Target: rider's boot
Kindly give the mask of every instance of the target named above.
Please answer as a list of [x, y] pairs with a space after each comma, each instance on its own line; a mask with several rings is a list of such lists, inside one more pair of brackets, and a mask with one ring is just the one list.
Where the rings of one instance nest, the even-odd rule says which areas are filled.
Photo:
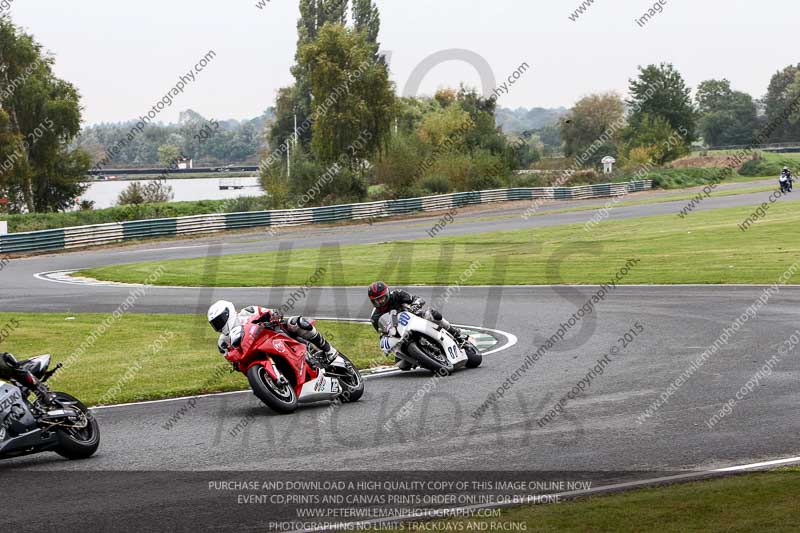
[[336, 359], [339, 354], [338, 350], [329, 345], [329, 350], [323, 350], [316, 346], [313, 347], [318, 349], [312, 352], [310, 349], [306, 355], [306, 359], [307, 363], [315, 368], [329, 368]]

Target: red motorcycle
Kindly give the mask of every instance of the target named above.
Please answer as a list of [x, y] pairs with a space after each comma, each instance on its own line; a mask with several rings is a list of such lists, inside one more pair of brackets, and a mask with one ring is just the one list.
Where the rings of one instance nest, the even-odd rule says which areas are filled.
[[237, 348], [231, 348], [225, 357], [241, 372], [246, 375], [254, 394], [274, 411], [283, 414], [293, 413], [300, 403], [308, 403], [324, 401], [356, 402], [364, 393], [364, 382], [362, 376], [349, 359], [340, 353], [333, 363], [323, 368], [316, 364], [317, 351], [305, 342], [291, 338], [276, 325], [262, 323], [255, 317], [242, 326], [241, 343]]

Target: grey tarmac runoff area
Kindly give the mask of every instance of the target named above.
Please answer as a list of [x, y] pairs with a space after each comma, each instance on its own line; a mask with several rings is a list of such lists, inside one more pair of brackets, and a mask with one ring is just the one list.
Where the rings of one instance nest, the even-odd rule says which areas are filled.
[[[209, 488], [209, 480], [272, 479], [282, 475], [321, 480], [389, 472], [396, 478], [477, 471], [487, 478], [501, 472], [591, 480], [594, 487], [626, 480], [652, 478], [798, 456], [800, 351], [788, 353], [730, 414], [711, 428], [705, 423], [773, 356], [800, 324], [800, 287], [783, 286], [775, 296], [648, 418], [641, 415], [763, 292], [763, 286], [622, 286], [613, 291], [478, 418], [471, 416], [500, 385], [596, 291], [597, 287], [464, 287], [444, 311], [456, 323], [500, 330], [518, 336], [519, 343], [485, 357], [483, 367], [438, 380], [422, 399], [411, 404], [410, 413], [387, 428], [386, 421], [432, 379], [427, 373], [390, 373], [369, 378], [363, 400], [328, 411], [326, 405], [303, 408], [291, 416], [275, 416], [247, 392], [96, 409], [102, 435], [101, 449], [92, 460], [67, 462], [50, 453], [0, 461], [0, 478], [22, 505], [5, 510], [0, 529], [10, 531], [79, 531], [82, 524], [114, 531], [186, 530], [265, 531], [266, 507], [239, 505], [234, 494]], [[298, 248], [423, 238], [437, 215], [409, 220], [381, 222], [370, 227], [291, 229], [267, 239], [262, 233], [244, 233], [33, 257], [10, 261], [0, 277], [0, 309], [23, 312], [112, 312], [128, 294], [131, 287], [53, 281], [42, 274], [104, 265], [165, 259], [203, 257], [274, 250], [286, 239]], [[224, 297], [238, 304], [281, 301], [287, 289], [202, 289], [153, 287], [136, 303], [135, 313], [201, 313], [210, 301]], [[449, 235], [584, 222], [594, 214], [588, 211], [520, 218], [528, 204], [500, 204], [487, 211], [464, 213], [445, 232]], [[369, 310], [363, 288], [323, 288], [311, 290], [303, 313], [319, 317], [364, 318]], [[642, 333], [612, 357], [583, 393], [568, 402], [563, 413], [547, 424], [537, 424], [638, 321]], [[610, 220], [678, 212], [686, 201], [614, 208]], [[707, 198], [697, 210], [759, 204], [769, 193]], [[193, 406], [168, 430], [167, 421], [190, 400]], [[431, 302], [435, 288], [413, 289]], [[241, 431], [232, 431], [243, 420], [250, 420]], [[293, 511], [278, 507], [289, 521]], [[47, 334], [57, 338], [57, 324]]]

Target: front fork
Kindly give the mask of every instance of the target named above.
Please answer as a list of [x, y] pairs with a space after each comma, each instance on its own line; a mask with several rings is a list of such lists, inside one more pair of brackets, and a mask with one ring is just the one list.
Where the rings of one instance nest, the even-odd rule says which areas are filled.
[[265, 370], [268, 375], [274, 382], [280, 386], [290, 385], [289, 381], [286, 378], [278, 369], [271, 357], [269, 357], [263, 364]]

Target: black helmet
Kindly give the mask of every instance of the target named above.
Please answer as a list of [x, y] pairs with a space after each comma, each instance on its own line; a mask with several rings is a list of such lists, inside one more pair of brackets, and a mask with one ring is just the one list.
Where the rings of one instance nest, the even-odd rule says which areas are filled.
[[14, 375], [19, 368], [19, 364], [16, 358], [11, 354], [3, 351], [0, 355], [0, 376], [10, 377]]

